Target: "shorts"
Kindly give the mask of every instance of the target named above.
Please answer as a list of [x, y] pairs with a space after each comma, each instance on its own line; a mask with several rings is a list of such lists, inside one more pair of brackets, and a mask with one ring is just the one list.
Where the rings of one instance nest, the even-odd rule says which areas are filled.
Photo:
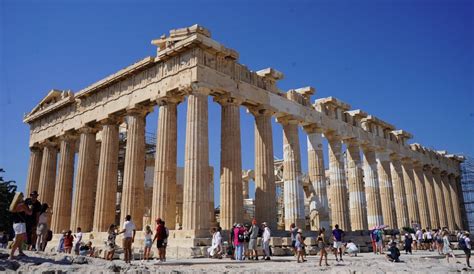
[[342, 244], [342, 241], [335, 241], [333, 245], [334, 249], [335, 247], [336, 249], [341, 248]]
[[15, 235], [18, 235], [26, 233], [26, 224], [24, 223], [14, 223], [13, 225], [13, 229], [15, 233]]
[[296, 242], [294, 239], [291, 244], [291, 247], [295, 248], [296, 244]]
[[152, 240], [150, 239], [145, 239], [145, 244], [144, 244], [146, 248], [150, 248], [152, 245]]
[[467, 248], [464, 248], [463, 250], [465, 254], [465, 255], [470, 257], [471, 255], [471, 249]]
[[257, 248], [257, 239], [250, 239], [249, 244], [249, 249], [256, 250]]
[[430, 244], [432, 243], [432, 239], [425, 239], [424, 242]]
[[325, 243], [321, 241], [319, 241], [318, 244], [318, 248], [322, 249], [325, 248]]
[[131, 249], [132, 247], [132, 238], [130, 237], [126, 237], [128, 238], [123, 238], [122, 243], [123, 241], [123, 248], [126, 249]]
[[36, 233], [39, 237], [39, 235], [43, 235], [47, 233], [48, 232], [48, 228], [47, 224], [43, 223], [40, 223], [37, 228]]
[[382, 247], [383, 245], [383, 241], [377, 241], [376, 243], [377, 247]]
[[417, 244], [421, 244], [422, 242], [421, 238], [420, 240], [419, 238], [417, 241]]
[[164, 244], [164, 240], [157, 240], [157, 248], [161, 248], [166, 247]]

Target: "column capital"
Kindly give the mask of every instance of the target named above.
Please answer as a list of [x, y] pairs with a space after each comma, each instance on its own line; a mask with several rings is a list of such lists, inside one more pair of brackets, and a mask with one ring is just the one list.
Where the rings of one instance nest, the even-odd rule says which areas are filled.
[[77, 140], [78, 136], [76, 133], [77, 132], [66, 132], [66, 133], [58, 137], [59, 141], [73, 141]]
[[402, 159], [401, 157], [402, 164], [407, 165], [411, 164], [411, 165], [413, 164], [413, 160], [412, 158], [404, 157]]
[[433, 167], [432, 170], [433, 174], [440, 174], [440, 169], [437, 167]]
[[432, 167], [429, 165], [423, 165], [423, 170], [424, 172], [428, 172], [432, 170]]
[[29, 147], [30, 151], [33, 152], [41, 151], [41, 145], [38, 143], [37, 143], [33, 144], [33, 145]]
[[177, 95], [175, 96], [169, 96], [157, 98], [155, 101], [156, 102], [158, 106], [168, 105], [172, 105], [173, 104], [177, 105], [184, 101], [184, 96], [182, 95]]
[[344, 139], [343, 142], [348, 146], [360, 146], [360, 141], [355, 138], [350, 138], [348, 139]]
[[223, 95], [215, 96], [213, 99], [214, 102], [216, 102], [222, 106], [231, 105], [235, 105], [240, 106], [244, 100], [241, 100], [243, 99], [233, 97], [227, 94]]
[[109, 125], [115, 125], [113, 124], [119, 125], [123, 122], [124, 118], [123, 116], [115, 115], [111, 114], [113, 115], [108, 115], [108, 117], [104, 119], [99, 121], [100, 126]]
[[41, 141], [39, 144], [39, 148], [50, 147], [57, 147], [58, 145], [57, 141], [55, 138], [54, 140], [50, 139], [48, 139]]
[[286, 116], [278, 117], [276, 118], [277, 122], [283, 125], [291, 125], [289, 124], [298, 125], [299, 123], [299, 121], [295, 119], [290, 115], [284, 115]]
[[97, 133], [99, 129], [95, 126], [85, 126], [77, 130], [80, 134], [84, 133], [89, 134], [93, 134]]
[[264, 106], [247, 106], [248, 112], [249, 112], [255, 116], [271, 116], [276, 113], [276, 112], [268, 108], [262, 107]]
[[316, 124], [311, 124], [303, 126], [303, 128], [307, 134], [315, 133], [319, 133], [321, 134], [323, 133], [323, 129]]
[[447, 176], [448, 174], [448, 172], [444, 170], [441, 171], [440, 169], [440, 172], [441, 176]]
[[140, 106], [135, 105], [137, 106], [131, 107], [126, 109], [126, 115], [129, 116], [145, 116], [154, 109], [150, 106], [144, 106], [138, 105]]

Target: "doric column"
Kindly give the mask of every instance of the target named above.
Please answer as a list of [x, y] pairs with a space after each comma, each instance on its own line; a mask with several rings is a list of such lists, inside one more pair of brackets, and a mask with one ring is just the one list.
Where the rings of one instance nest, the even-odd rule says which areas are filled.
[[119, 142], [119, 131], [118, 124], [119, 122], [114, 119], [107, 119], [102, 122], [102, 128], [101, 132], [102, 138], [102, 142], [100, 151], [98, 172], [97, 187], [95, 210], [93, 225], [93, 231], [100, 232], [108, 231], [109, 225], [115, 223], [116, 196], [117, 192], [118, 166]]
[[442, 172], [441, 174], [442, 192], [444, 197], [446, 214], [447, 218], [447, 225], [449, 229], [450, 230], [454, 230], [456, 225], [455, 223], [455, 219], [453, 207], [451, 197], [449, 184], [449, 180], [448, 176], [446, 172]]
[[57, 155], [58, 151], [55, 143], [47, 141], [43, 145], [43, 151], [41, 169], [38, 190], [39, 195], [39, 200], [43, 203], [47, 203], [51, 208], [53, 207], [55, 187], [56, 174], [57, 164]]
[[317, 228], [325, 228], [327, 231], [330, 227], [329, 216], [329, 207], [327, 193], [327, 186], [325, 172], [322, 139], [322, 131], [314, 126], [305, 127], [307, 135], [308, 165], [308, 170], [309, 178], [315, 192], [315, 208], [317, 212]]
[[153, 187], [152, 212], [152, 220], [159, 217], [163, 219], [172, 226], [176, 223], [177, 169], [177, 105], [181, 100], [173, 98], [167, 98], [158, 102], [159, 108], [158, 114], [157, 137], [155, 157], [154, 182]]
[[249, 179], [242, 179], [242, 193], [243, 199], [249, 199]]
[[239, 101], [228, 97], [223, 98], [217, 98], [216, 101], [222, 106], [221, 117], [221, 135], [220, 180], [220, 226], [224, 229], [231, 229], [234, 223], [242, 223], [243, 219], [242, 174], [241, 146], [240, 125], [240, 116]]
[[121, 207], [121, 222], [124, 222], [124, 218], [130, 214], [137, 230], [141, 230], [143, 225], [144, 205], [144, 182], [145, 160], [145, 118], [149, 108], [135, 108], [128, 110], [126, 119], [127, 123], [127, 139], [125, 155], [124, 172]]
[[426, 184], [424, 178], [423, 167], [418, 163], [414, 163], [414, 172], [415, 186], [417, 190], [418, 207], [420, 218], [420, 225], [424, 228], [431, 226], [430, 219], [430, 215], [427, 198], [425, 184]]
[[94, 212], [94, 202], [96, 189], [95, 172], [94, 173], [96, 158], [96, 129], [89, 127], [85, 127], [79, 130], [80, 134], [80, 141], [79, 145], [77, 169], [75, 181], [74, 198], [72, 207], [71, 224], [70, 228], [75, 230], [77, 227], [81, 227], [83, 232], [87, 232], [92, 231], [92, 227]]
[[207, 232], [210, 226], [209, 213], [209, 174], [208, 113], [208, 100], [207, 95], [198, 91], [194, 91], [188, 96], [185, 155], [184, 179], [183, 192], [183, 230], [193, 230], [196, 234]]
[[366, 196], [364, 182], [364, 176], [363, 172], [359, 146], [355, 140], [346, 140], [346, 146], [347, 168], [349, 192], [349, 203], [350, 221], [352, 230], [368, 230]]
[[52, 209], [53, 214], [51, 224], [51, 230], [55, 233], [59, 233], [63, 230], [70, 230], [71, 211], [73, 194], [74, 163], [75, 157], [75, 147], [76, 137], [68, 134], [60, 137], [60, 154], [56, 184], [54, 195], [54, 203]]
[[345, 175], [344, 162], [342, 151], [342, 144], [341, 139], [330, 134], [324, 134], [328, 141], [329, 159], [330, 178], [331, 190], [330, 194], [331, 208], [331, 221], [333, 228], [337, 223], [340, 228], [346, 231], [351, 230], [349, 219], [349, 214], [347, 194], [347, 187]]
[[458, 187], [456, 179], [454, 175], [452, 174], [448, 175], [449, 181], [449, 187], [453, 209], [456, 227], [452, 229], [461, 229], [463, 228], [461, 211], [460, 207], [461, 203], [458, 194]]
[[304, 199], [304, 192], [301, 179], [301, 160], [298, 130], [298, 125], [297, 121], [284, 119], [280, 121], [283, 128], [283, 171], [284, 193], [284, 206], [285, 214], [284, 212], [285, 229], [289, 231], [291, 223], [295, 223], [298, 228], [305, 228]]
[[419, 217], [418, 203], [417, 198], [417, 194], [415, 186], [413, 167], [412, 160], [405, 157], [402, 161], [402, 165], [403, 175], [405, 187], [408, 211], [409, 220], [410, 224], [413, 223], [419, 223], [420, 218]]
[[423, 170], [424, 172], [424, 177], [426, 193], [428, 208], [429, 208], [430, 220], [430, 227], [433, 228], [437, 228], [440, 226], [438, 213], [438, 209], [435, 192], [434, 184], [433, 175], [431, 167], [426, 165]]
[[384, 224], [392, 228], [398, 228], [395, 212], [395, 208], [393, 188], [391, 175], [390, 164], [390, 156], [388, 152], [382, 151], [376, 151], [377, 165], [377, 172], [379, 177], [380, 197], [381, 201]]
[[37, 191], [39, 186], [39, 182], [41, 169], [42, 159], [42, 149], [36, 146], [32, 146], [34, 147], [30, 147], [30, 156], [28, 174], [25, 191], [25, 196], [27, 196], [33, 191]]
[[274, 169], [273, 139], [271, 118], [272, 116], [271, 112], [261, 109], [259, 110], [250, 110], [255, 118], [255, 186], [256, 190], [255, 195], [255, 217], [258, 222], [267, 222], [271, 229], [277, 229], [276, 191]]
[[438, 209], [438, 213], [439, 223], [440, 228], [446, 227], [448, 225], [447, 220], [446, 211], [446, 207], [442, 188], [442, 184], [440, 170], [437, 168], [433, 168], [432, 173], [433, 171], [433, 178], [436, 201], [436, 205]]
[[362, 149], [363, 153], [364, 175], [366, 193], [367, 205], [367, 213], [368, 225], [369, 229], [374, 226], [381, 225], [383, 224], [383, 216], [380, 197], [380, 193], [378, 177], [376, 155], [374, 150], [368, 147], [363, 146]]
[[404, 182], [403, 177], [403, 172], [400, 159], [394, 154], [391, 160], [391, 173], [393, 188], [394, 193], [395, 209], [397, 220], [398, 228], [407, 227], [410, 225], [409, 220], [408, 209], [406, 201], [406, 195]]

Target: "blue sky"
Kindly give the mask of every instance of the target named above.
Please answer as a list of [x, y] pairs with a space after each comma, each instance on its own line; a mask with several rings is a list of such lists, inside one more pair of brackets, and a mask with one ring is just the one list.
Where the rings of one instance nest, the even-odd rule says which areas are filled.
[[[255, 70], [272, 67], [283, 72], [286, 77], [278, 85], [283, 90], [310, 85], [318, 89], [313, 99], [334, 96], [351, 105], [353, 109], [361, 109], [415, 135], [412, 141], [437, 149], [474, 156], [474, 118], [473, 95], [474, 25], [472, 1], [263, 1], [233, 1], [224, 5], [221, 1], [169, 1], [165, 2], [151, 1], [20, 1], [0, 0], [0, 166], [6, 170], [5, 178], [18, 181], [19, 189], [23, 190], [27, 173], [29, 152], [28, 147], [29, 129], [22, 121], [23, 114], [28, 112], [53, 88], [78, 90], [146, 56], [154, 55], [156, 50], [149, 42], [172, 29], [199, 23], [211, 30], [213, 38], [240, 53], [240, 62]], [[220, 110], [218, 105], [210, 103], [210, 160], [216, 171], [215, 182], [218, 187], [220, 136]], [[253, 168], [253, 118], [242, 109], [242, 138], [243, 168]], [[182, 167], [184, 152], [185, 104], [179, 107], [179, 133], [178, 164]], [[282, 157], [281, 125], [274, 124], [274, 148], [276, 156]], [[147, 117], [147, 131], [156, 132], [157, 115], [156, 111]], [[304, 134], [300, 132], [303, 170], [307, 170], [306, 143]]]

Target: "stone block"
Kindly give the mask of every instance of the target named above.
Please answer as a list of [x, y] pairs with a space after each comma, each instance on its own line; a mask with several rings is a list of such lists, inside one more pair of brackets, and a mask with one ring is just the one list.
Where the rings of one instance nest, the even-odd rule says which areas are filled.
[[273, 256], [282, 256], [286, 255], [286, 252], [284, 248], [280, 247], [273, 247], [271, 248]]
[[273, 246], [282, 246], [282, 238], [278, 237], [272, 237], [270, 240], [270, 245]]
[[316, 239], [312, 237], [307, 237], [304, 242], [307, 246], [310, 246], [317, 245]]
[[290, 237], [282, 237], [281, 239], [282, 243], [281, 241], [282, 246], [291, 246], [291, 242], [292, 242]]

